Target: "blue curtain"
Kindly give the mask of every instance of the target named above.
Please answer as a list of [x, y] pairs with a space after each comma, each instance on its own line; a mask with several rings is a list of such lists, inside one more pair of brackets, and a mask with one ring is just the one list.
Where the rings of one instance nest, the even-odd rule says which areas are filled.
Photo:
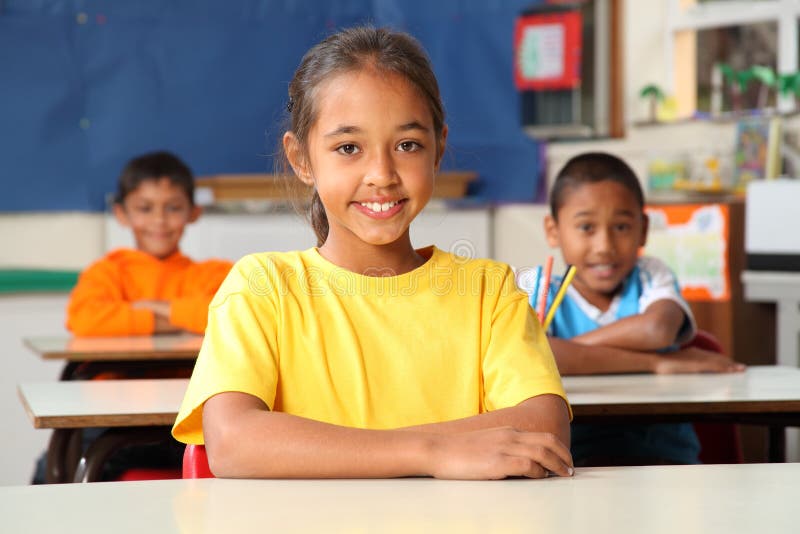
[[493, 0], [338, 0], [313, 2], [308, 0], [35, 0], [0, 0], [0, 183], [4, 184], [0, 211], [102, 210], [123, 164], [133, 156], [154, 149], [172, 150], [187, 161], [196, 174], [270, 172], [284, 117], [287, 84], [304, 51], [333, 30], [363, 22], [409, 31], [423, 43], [431, 57], [443, 92], [450, 134], [445, 170], [476, 170], [480, 177], [469, 193], [486, 201], [531, 201], [536, 196], [540, 171], [539, 147], [521, 132], [518, 95], [512, 82], [512, 28], [517, 15], [535, 1]]

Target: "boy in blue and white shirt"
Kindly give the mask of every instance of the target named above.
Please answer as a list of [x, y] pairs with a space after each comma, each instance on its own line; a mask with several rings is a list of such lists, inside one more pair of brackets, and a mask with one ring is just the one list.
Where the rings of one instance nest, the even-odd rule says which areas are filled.
[[[680, 349], [696, 334], [696, 326], [689, 306], [681, 296], [677, 281], [668, 267], [658, 259], [638, 256], [646, 241], [648, 222], [644, 209], [644, 198], [639, 181], [629, 166], [617, 157], [603, 153], [587, 153], [572, 158], [558, 174], [550, 196], [551, 213], [545, 219], [545, 232], [550, 246], [561, 248], [564, 262], [576, 268], [575, 277], [555, 315], [548, 332], [559, 369], [563, 375], [582, 374], [649, 372], [659, 373], [734, 372], [745, 368], [723, 355], [691, 347]], [[699, 443], [691, 424], [572, 424], [572, 453], [576, 465], [635, 465], [665, 463], [698, 463]], [[548, 302], [552, 300], [561, 282], [556, 276], [548, 293]]]

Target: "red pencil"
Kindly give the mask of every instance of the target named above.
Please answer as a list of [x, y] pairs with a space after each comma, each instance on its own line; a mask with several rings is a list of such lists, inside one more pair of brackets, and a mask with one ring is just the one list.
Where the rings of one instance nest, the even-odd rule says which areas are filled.
[[554, 260], [553, 256], [548, 255], [546, 259], [543, 274], [542, 283], [540, 284], [541, 290], [541, 296], [537, 313], [540, 323], [542, 325], [545, 317], [546, 306], [550, 283], [551, 274]]

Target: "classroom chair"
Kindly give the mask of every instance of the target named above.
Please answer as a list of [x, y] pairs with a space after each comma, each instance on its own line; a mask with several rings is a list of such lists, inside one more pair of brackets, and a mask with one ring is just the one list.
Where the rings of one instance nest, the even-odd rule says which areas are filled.
[[185, 447], [183, 459], [183, 469], [182, 473], [184, 479], [211, 478], [215, 478], [209, 467], [207, 454], [204, 445], [194, 445], [190, 444]]
[[[163, 442], [169, 436], [168, 431], [162, 427], [140, 428], [117, 427], [108, 429], [90, 444], [80, 459], [74, 474], [74, 482], [89, 482], [101, 480], [102, 470], [107, 461], [125, 447], [157, 444]], [[132, 467], [127, 469], [113, 480], [120, 481], [175, 479], [181, 478], [182, 473], [181, 469], [165, 467], [149, 468]]]
[[[738, 426], [732, 423], [694, 423], [694, 428], [701, 445], [699, 458], [702, 464], [728, 464], [743, 463], [744, 459]], [[719, 341], [710, 333], [699, 329], [694, 338], [687, 345], [710, 351], [722, 353], [723, 349]]]

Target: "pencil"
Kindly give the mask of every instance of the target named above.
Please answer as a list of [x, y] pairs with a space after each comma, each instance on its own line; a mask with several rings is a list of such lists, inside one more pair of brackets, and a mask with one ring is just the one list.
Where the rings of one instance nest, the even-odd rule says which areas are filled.
[[553, 319], [557, 309], [562, 301], [566, 293], [568, 287], [574, 277], [576, 270], [574, 265], [570, 265], [567, 270], [566, 273], [550, 307], [543, 325], [544, 330], [546, 331]]
[[538, 318], [541, 324], [544, 321], [546, 308], [547, 298], [549, 290], [551, 276], [553, 263], [553, 256], [548, 255], [545, 262], [543, 277], [540, 286], [542, 291], [539, 303], [538, 314]]
[[529, 300], [531, 307], [535, 310], [537, 309], [539, 290], [541, 274], [542, 274], [542, 266], [537, 266], [535, 270], [535, 279], [532, 293], [530, 295]]

